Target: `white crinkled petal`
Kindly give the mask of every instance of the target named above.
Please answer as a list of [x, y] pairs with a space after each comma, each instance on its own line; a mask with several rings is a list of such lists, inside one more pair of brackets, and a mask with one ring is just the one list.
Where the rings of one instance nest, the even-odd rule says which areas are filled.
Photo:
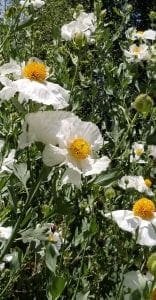
[[11, 226], [7, 227], [0, 226], [0, 239], [8, 240], [11, 236], [12, 232], [12, 227]]
[[115, 221], [120, 228], [124, 230], [132, 233], [135, 234], [136, 230], [139, 225], [139, 218], [135, 217], [134, 216], [132, 211], [126, 210], [116, 210], [118, 211], [113, 211], [110, 213], [106, 213], [105, 216], [106, 217]]
[[65, 162], [67, 153], [67, 151], [66, 149], [62, 149], [58, 147], [56, 147], [52, 145], [46, 145], [43, 151], [43, 160], [44, 164], [51, 167]]
[[77, 32], [79, 31], [77, 27], [77, 22], [75, 21], [73, 21], [68, 24], [63, 25], [61, 29], [61, 35], [62, 39], [67, 40], [65, 41], [69, 41], [72, 40]]
[[77, 118], [78, 119], [74, 118], [73, 119], [69, 119], [63, 120], [59, 130], [57, 134], [58, 139], [59, 137], [60, 142], [64, 140], [66, 145], [70, 143], [72, 141], [77, 138], [82, 138], [88, 142], [91, 146], [91, 149], [97, 151], [95, 150], [99, 150], [102, 147], [103, 143], [103, 139], [99, 129], [96, 125], [90, 122], [84, 122]]
[[103, 171], [106, 171], [109, 166], [110, 162], [110, 159], [106, 156], [104, 156], [98, 159], [94, 159], [90, 158], [86, 159], [85, 160], [81, 162], [81, 167], [83, 175], [86, 176], [92, 175], [99, 174]]
[[148, 281], [149, 283], [150, 279], [152, 282], [152, 276], [149, 277], [147, 273], [147, 275], [142, 275], [140, 271], [138, 269], [137, 271], [133, 271], [127, 272], [124, 276], [124, 280], [123, 285], [131, 289], [131, 292], [137, 290], [135, 289], [143, 290], [145, 287]]
[[35, 102], [42, 103], [48, 105], [53, 105], [54, 109], [59, 109], [64, 108], [68, 106], [69, 95], [69, 91], [66, 90], [59, 85], [54, 83], [49, 82], [47, 81], [43, 83], [27, 79], [21, 79], [14, 81], [14, 87], [17, 92], [21, 93], [22, 98], [26, 100], [27, 101], [30, 99]]
[[137, 241], [138, 244], [150, 247], [155, 246], [156, 246], [156, 227], [153, 226], [151, 221], [143, 220], [141, 220], [138, 232]]
[[151, 29], [149, 29], [145, 31], [143, 35], [144, 40], [145, 39], [154, 40], [156, 39], [156, 31]]
[[3, 161], [1, 166], [0, 173], [4, 172], [5, 171], [11, 173], [12, 173], [14, 162], [15, 164], [15, 149], [12, 149], [7, 157], [5, 157]]
[[74, 114], [70, 112], [62, 111], [45, 111], [41, 112], [31, 113], [26, 116], [25, 121], [22, 128], [22, 133], [19, 138], [19, 148], [23, 148], [29, 145], [34, 142], [41, 142], [45, 144], [52, 144], [56, 145], [58, 142], [56, 136], [57, 131], [58, 131], [61, 124], [61, 120], [68, 118], [73, 118]]
[[4, 64], [1, 66], [0, 67], [0, 74], [3, 75], [14, 74], [20, 76], [21, 74], [21, 67], [18, 63], [17, 65], [17, 62], [12, 59], [11, 59], [9, 63]]
[[63, 175], [62, 180], [62, 184], [72, 183], [73, 184], [77, 186], [78, 187], [82, 186], [81, 185], [81, 174], [75, 170], [68, 168]]

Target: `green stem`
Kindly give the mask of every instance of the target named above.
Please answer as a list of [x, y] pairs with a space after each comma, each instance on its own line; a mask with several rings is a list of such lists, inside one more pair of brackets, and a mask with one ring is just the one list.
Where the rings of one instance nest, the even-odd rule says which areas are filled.
[[127, 131], [125, 133], [121, 139], [120, 143], [119, 143], [114, 152], [114, 154], [113, 154], [111, 159], [113, 159], [118, 151], [122, 145], [123, 142], [126, 138], [130, 131], [133, 127], [138, 116], [138, 113], [136, 113], [133, 118], [129, 126], [128, 127]]
[[88, 238], [87, 240], [84, 247], [82, 258], [80, 268], [79, 275], [76, 287], [74, 294], [71, 300], [77, 299], [76, 298], [76, 296], [78, 289], [81, 277], [81, 274], [83, 265], [85, 252], [88, 244]]
[[7, 252], [8, 252], [13, 241], [20, 228], [20, 226], [22, 222], [28, 208], [37, 192], [40, 186], [42, 180], [45, 175], [45, 167], [43, 167], [39, 178], [35, 188], [34, 187], [33, 191], [29, 197], [28, 195], [26, 202], [16, 223], [14, 227], [10, 238], [7, 242], [0, 255], [0, 261], [1, 261]]

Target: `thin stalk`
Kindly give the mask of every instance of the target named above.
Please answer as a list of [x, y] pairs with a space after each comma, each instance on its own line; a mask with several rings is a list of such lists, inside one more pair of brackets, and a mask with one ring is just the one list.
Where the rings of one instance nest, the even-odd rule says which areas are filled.
[[119, 143], [114, 152], [111, 159], [113, 159], [118, 151], [122, 145], [123, 142], [126, 138], [128, 134], [133, 127], [138, 116], [138, 113], [136, 113], [133, 118], [129, 126], [128, 127], [127, 131], [125, 133], [121, 139], [120, 143]]
[[0, 261], [2, 260], [5, 255], [8, 251], [14, 239], [20, 228], [20, 226], [27, 210], [32, 201], [38, 190], [40, 186], [42, 180], [45, 173], [45, 169], [43, 166], [43, 168], [40, 175], [39, 179], [32, 193], [27, 198], [26, 202], [16, 223], [14, 227], [10, 238], [7, 242], [0, 255]]
[[78, 289], [81, 277], [81, 274], [83, 265], [85, 253], [88, 242], [88, 238], [87, 240], [84, 247], [82, 258], [80, 268], [79, 275], [76, 287], [74, 294], [71, 300], [77, 299], [76, 298], [76, 296]]

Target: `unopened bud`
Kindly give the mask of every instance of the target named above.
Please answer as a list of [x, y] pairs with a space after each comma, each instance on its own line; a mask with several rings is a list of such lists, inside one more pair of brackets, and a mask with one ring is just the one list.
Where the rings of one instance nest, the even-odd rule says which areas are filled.
[[140, 95], [136, 97], [135, 101], [132, 103], [132, 107], [134, 107], [138, 112], [144, 114], [142, 115], [146, 116], [151, 112], [153, 105], [153, 101], [151, 97], [149, 95], [145, 94], [140, 94]]
[[84, 47], [87, 43], [87, 39], [84, 33], [82, 32], [77, 32], [74, 37], [73, 39], [73, 43], [74, 43], [76, 47], [80, 48]]
[[156, 276], [156, 252], [152, 254], [151, 254], [147, 261], [147, 266], [149, 271], [152, 275]]
[[111, 199], [115, 198], [116, 194], [114, 189], [111, 187], [109, 188], [107, 188], [105, 192], [105, 197], [109, 199]]

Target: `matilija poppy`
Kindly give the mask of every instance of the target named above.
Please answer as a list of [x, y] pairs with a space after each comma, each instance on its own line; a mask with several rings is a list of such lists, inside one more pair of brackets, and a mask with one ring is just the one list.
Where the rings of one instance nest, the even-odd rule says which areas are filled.
[[126, 31], [126, 37], [129, 39], [134, 40], [138, 39], [143, 40], [155, 40], [156, 38], [156, 31], [151, 29], [148, 29], [144, 31], [140, 30], [135, 30], [137, 29], [132, 27], [130, 28]]
[[150, 58], [149, 49], [149, 47], [145, 44], [140, 44], [139, 46], [135, 44], [132, 44], [129, 48], [129, 52], [128, 50], [124, 50], [124, 54], [128, 62], [139, 62], [143, 60], [146, 60]]
[[131, 176], [125, 175], [118, 181], [118, 185], [125, 190], [128, 189], [134, 189], [141, 193], [144, 193], [150, 196], [153, 196], [154, 194], [151, 189], [150, 186], [151, 188], [152, 183], [150, 179], [145, 179], [141, 176]]
[[150, 247], [151, 247], [156, 245], [156, 220], [155, 203], [149, 199], [145, 198], [141, 198], [134, 203], [132, 211], [130, 210], [118, 210], [110, 212], [105, 214], [105, 217], [111, 219], [117, 223], [117, 224], [122, 230], [130, 232], [136, 237], [136, 243]]
[[39, 112], [37, 113], [29, 114], [23, 127], [24, 131], [20, 137], [18, 146], [22, 148], [34, 141], [38, 141], [42, 142], [46, 145], [43, 152], [43, 161], [47, 166], [66, 165], [67, 169], [64, 174], [62, 180], [63, 184], [70, 183], [80, 186], [81, 182], [81, 175], [86, 176], [98, 174], [107, 169], [110, 163], [110, 159], [106, 156], [99, 158], [95, 158], [95, 152], [99, 150], [103, 145], [103, 139], [97, 126], [90, 122], [83, 122], [77, 117], [70, 113], [68, 114], [72, 117], [67, 117], [68, 112]]
[[[0, 97], [1, 101], [8, 100], [14, 96], [17, 92], [19, 93], [18, 98], [19, 102], [28, 101], [29, 99], [36, 102], [48, 105], [52, 105], [56, 109], [61, 109], [68, 106], [69, 95], [69, 91], [57, 84], [47, 81], [47, 77], [49, 76], [48, 69], [45, 64], [41, 61], [37, 59], [30, 59], [27, 64], [23, 63], [20, 65], [16, 63], [16, 62], [12, 60], [8, 63], [5, 64], [0, 67], [0, 81], [4, 87], [2, 89], [0, 92]], [[9, 79], [10, 75], [14, 78], [13, 80]]]
[[95, 13], [88, 13], [88, 14], [82, 11], [81, 11], [79, 16], [78, 16], [76, 20], [69, 22], [71, 23], [65, 24], [63, 25], [61, 29], [61, 35], [62, 39], [66, 40], [66, 41], [74, 39], [77, 34], [81, 34], [85, 36], [88, 42], [92, 42], [93, 40], [93, 38], [91, 36], [94, 31], [95, 33], [96, 27], [96, 18], [94, 14]]

